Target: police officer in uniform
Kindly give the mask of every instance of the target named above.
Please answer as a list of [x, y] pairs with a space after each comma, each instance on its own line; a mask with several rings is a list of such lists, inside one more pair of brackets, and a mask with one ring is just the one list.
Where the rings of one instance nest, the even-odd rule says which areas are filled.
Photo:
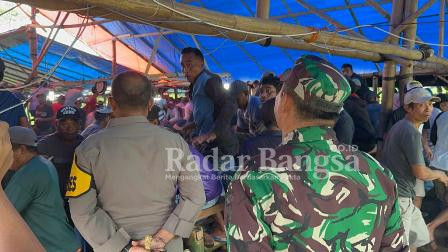
[[[194, 225], [196, 216], [205, 202], [204, 190], [196, 163], [191, 161], [191, 155], [188, 146], [180, 136], [148, 123], [146, 117], [152, 105], [152, 83], [143, 75], [132, 71], [119, 74], [112, 83], [112, 96], [109, 101], [113, 111], [113, 118], [105, 129], [85, 140], [76, 150], [66, 194], [69, 198], [72, 218], [78, 230], [94, 249], [99, 252], [128, 251], [147, 249], [173, 251], [183, 251], [182, 237], [189, 237]], [[176, 203], [177, 192], [179, 197]]]

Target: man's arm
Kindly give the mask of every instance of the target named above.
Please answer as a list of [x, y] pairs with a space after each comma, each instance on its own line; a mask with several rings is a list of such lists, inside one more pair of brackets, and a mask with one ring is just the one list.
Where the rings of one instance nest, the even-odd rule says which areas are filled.
[[67, 185], [67, 191], [66, 196], [70, 198], [69, 200], [71, 216], [77, 228], [83, 236], [95, 250], [99, 252], [120, 251], [130, 242], [130, 236], [123, 228], [119, 229], [107, 212], [106, 212], [98, 206], [97, 193], [91, 172], [92, 168], [90, 165], [95, 162], [89, 161], [98, 156], [97, 150], [85, 150], [82, 145], [75, 151], [75, 156], [70, 175], [69, 181]]
[[421, 164], [416, 164], [418, 165], [411, 165], [413, 174], [416, 178], [423, 180], [439, 180], [446, 185], [448, 185], [448, 178], [445, 174], [445, 173], [441, 171], [433, 170]]
[[183, 169], [179, 174], [183, 179], [178, 180], [178, 185], [180, 196], [180, 200], [176, 207], [163, 226], [161, 231], [156, 235], [160, 235], [163, 239], [168, 238], [167, 242], [175, 236], [179, 236], [185, 238], [189, 237], [195, 223], [197, 215], [202, 208], [205, 202], [205, 192], [199, 172], [199, 168], [193, 158], [189, 158], [191, 153], [185, 141], [179, 136], [180, 146], [184, 154], [182, 160], [182, 167]]
[[20, 185], [9, 183], [7, 187], [5, 189], [5, 193], [12, 204], [16, 209], [20, 214], [30, 203], [31, 203], [32, 199], [30, 192], [27, 191]]
[[422, 141], [423, 147], [428, 158], [431, 160], [433, 159], [433, 153], [429, 145], [429, 134], [430, 130], [425, 128], [424, 128], [422, 132]]
[[[386, 226], [384, 235], [381, 241], [380, 251], [408, 251], [409, 249], [404, 240], [405, 239], [404, 234], [404, 227], [402, 222], [401, 213], [397, 196], [396, 184], [394, 187], [393, 194], [389, 196], [394, 198], [394, 202], [389, 216], [385, 218], [387, 218]], [[385, 170], [391, 180], [393, 180], [392, 174], [387, 170]]]
[[219, 137], [223, 131], [230, 128], [230, 124], [233, 116], [237, 111], [236, 102], [232, 102], [231, 97], [229, 97], [222, 84], [221, 78], [218, 75], [209, 79], [206, 84], [205, 88], [205, 92], [213, 101], [214, 105], [220, 104], [221, 108], [220, 112], [215, 121], [212, 132]]
[[226, 218], [227, 250], [232, 252], [239, 251], [273, 251], [270, 245], [271, 233], [268, 229], [269, 226], [262, 219], [263, 211], [258, 203], [253, 203], [250, 189], [239, 179], [235, 179], [231, 184], [228, 190], [226, 201], [226, 208], [225, 212]]

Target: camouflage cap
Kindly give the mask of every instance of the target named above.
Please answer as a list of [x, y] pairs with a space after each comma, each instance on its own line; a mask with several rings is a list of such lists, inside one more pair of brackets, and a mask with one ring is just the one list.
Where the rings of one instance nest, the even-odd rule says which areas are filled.
[[321, 58], [313, 55], [303, 55], [296, 63], [289, 77], [284, 84], [285, 88], [292, 90], [303, 100], [313, 108], [326, 112], [335, 112], [339, 113], [343, 106], [344, 102], [351, 93], [350, 85], [344, 76], [332, 64]]

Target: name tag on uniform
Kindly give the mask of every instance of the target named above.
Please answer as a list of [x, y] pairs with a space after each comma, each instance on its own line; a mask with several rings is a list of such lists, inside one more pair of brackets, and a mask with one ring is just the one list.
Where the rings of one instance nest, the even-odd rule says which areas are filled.
[[76, 161], [76, 156], [75, 156], [71, 169], [70, 176], [68, 180], [67, 185], [66, 196], [69, 197], [78, 197], [86, 193], [90, 190], [91, 186], [91, 183], [92, 179], [91, 174], [88, 173], [79, 168]]

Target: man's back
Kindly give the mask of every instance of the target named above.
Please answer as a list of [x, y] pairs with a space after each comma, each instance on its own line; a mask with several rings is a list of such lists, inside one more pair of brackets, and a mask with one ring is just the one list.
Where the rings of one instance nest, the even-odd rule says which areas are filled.
[[[145, 235], [157, 232], [165, 223], [175, 207], [175, 197], [178, 189], [185, 190], [199, 197], [188, 199], [200, 204], [204, 197], [204, 191], [194, 159], [190, 159], [194, 165], [187, 166], [186, 160], [190, 152], [186, 143], [178, 135], [151, 124], [143, 117], [126, 117], [112, 119], [107, 127], [101, 131], [87, 138], [76, 150], [76, 162], [80, 169], [91, 174], [94, 183], [99, 206], [109, 215], [119, 228], [123, 228], [134, 239], [142, 239]], [[78, 208], [90, 203], [86, 198], [87, 203], [80, 198], [72, 198], [70, 202], [70, 207], [75, 224], [76, 216], [83, 213]], [[184, 168], [196, 170], [190, 174], [199, 176], [196, 178], [185, 178], [183, 182], [178, 181], [179, 170], [177, 164]], [[81, 185], [79, 181], [75, 181], [76, 185], [68, 189], [67, 196], [74, 197], [85, 194], [89, 191], [79, 192], [76, 188]], [[193, 181], [192, 186], [187, 189], [186, 185]], [[92, 234], [87, 241], [96, 235]], [[81, 228], [81, 232], [87, 232]]]
[[246, 140], [241, 151], [241, 154], [244, 155], [254, 156], [260, 154], [260, 148], [268, 148], [273, 149], [277, 148], [280, 144], [282, 140], [282, 135], [281, 131], [267, 130], [266, 130], [259, 135], [255, 137], [251, 137], [247, 139]]
[[[333, 131], [326, 127], [309, 127], [297, 130], [288, 136], [289, 142], [276, 149], [276, 155], [271, 159], [278, 164], [273, 166], [268, 162], [263, 162], [262, 156], [254, 157], [236, 177], [229, 190], [227, 202], [227, 226], [230, 251], [268, 251], [272, 250], [293, 251], [376, 251], [387, 248], [391, 251], [402, 251], [402, 228], [395, 187], [391, 174], [382, 167], [370, 156], [362, 152], [352, 151], [348, 145], [337, 145]], [[285, 155], [293, 158], [290, 164], [285, 164]]]
[[36, 156], [17, 172], [15, 174], [6, 188], [5, 192], [10, 200], [47, 251], [75, 251], [79, 246], [78, 242], [75, 237], [73, 229], [69, 224], [63, 206], [63, 201], [59, 193], [59, 186], [56, 171], [53, 165], [47, 160], [40, 156]]
[[374, 147], [376, 143], [376, 132], [373, 126], [370, 121], [369, 115], [366, 108], [366, 103], [362, 99], [355, 95], [351, 95], [346, 101], [344, 105], [344, 109], [349, 113], [352, 118], [354, 123], [355, 129], [353, 137], [353, 145], [357, 145], [359, 149], [366, 152], [371, 151]]

